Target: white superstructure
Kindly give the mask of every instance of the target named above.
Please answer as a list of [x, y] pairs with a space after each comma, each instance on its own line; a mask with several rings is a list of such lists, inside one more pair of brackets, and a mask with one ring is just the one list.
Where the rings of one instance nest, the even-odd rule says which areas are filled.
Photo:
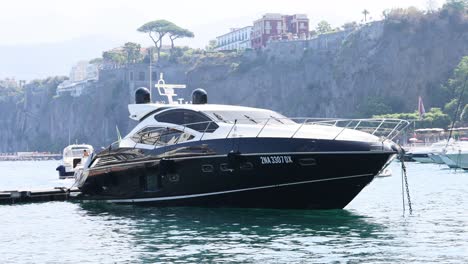
[[173, 88], [185, 88], [185, 85], [165, 84], [162, 73], [160, 79], [155, 86], [161, 96], [167, 97], [169, 104], [159, 103], [153, 103], [151, 97], [147, 102], [128, 105], [130, 118], [140, 122], [126, 137], [119, 141], [120, 148], [139, 148], [152, 149], [173, 144], [189, 141], [244, 137], [255, 138], [261, 137], [323, 139], [332, 140], [348, 140], [368, 142], [375, 142], [375, 148], [383, 148], [388, 142], [383, 141], [381, 137], [388, 138], [395, 137], [402, 127], [407, 127], [408, 121], [393, 119], [360, 119], [356, 120], [338, 119], [288, 118], [274, 111], [251, 107], [211, 104], [206, 101], [192, 104], [188, 102], [182, 103], [183, 99], [175, 99], [176, 94]]

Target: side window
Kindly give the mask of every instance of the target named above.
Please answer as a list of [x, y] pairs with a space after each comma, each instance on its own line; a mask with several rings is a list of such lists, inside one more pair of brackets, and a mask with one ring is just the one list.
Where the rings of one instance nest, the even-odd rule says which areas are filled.
[[[210, 124], [211, 119], [209, 119], [205, 116], [201, 114], [196, 112], [187, 111], [185, 112], [184, 113], [184, 120], [185, 124], [190, 124], [187, 127], [200, 132], [207, 130], [207, 132], [211, 129], [213, 129], [215, 124], [213, 123]], [[213, 133], [214, 130], [209, 131]], [[207, 129], [207, 126], [211, 126], [209, 127]]]
[[184, 132], [174, 129], [166, 129], [161, 135], [159, 140], [156, 145], [169, 145], [177, 143], [180, 143], [194, 138], [194, 136]]
[[136, 142], [141, 144], [145, 144], [154, 145], [159, 139], [160, 135], [165, 129], [166, 128], [156, 127], [146, 127], [138, 132], [134, 135], [132, 136], [132, 140]]
[[185, 125], [190, 128], [199, 132], [213, 132], [219, 127], [216, 123], [212, 122], [209, 118], [202, 114], [194, 111], [176, 109], [178, 110], [173, 110], [165, 112], [155, 116], [155, 118], [158, 122], [162, 122], [175, 124], [180, 125]]
[[143, 144], [162, 146], [179, 143], [193, 139], [194, 137], [193, 135], [174, 129], [170, 128], [154, 127], [148, 127], [141, 130], [132, 137], [132, 141], [133, 140], [138, 143]]
[[180, 125], [184, 124], [184, 119], [183, 112], [178, 110], [170, 110], [168, 111], [155, 116], [156, 121], [161, 122], [176, 124]]

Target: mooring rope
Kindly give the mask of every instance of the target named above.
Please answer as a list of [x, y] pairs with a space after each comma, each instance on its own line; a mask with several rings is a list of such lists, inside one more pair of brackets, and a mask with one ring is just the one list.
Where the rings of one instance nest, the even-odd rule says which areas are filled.
[[[408, 182], [407, 175], [406, 166], [402, 158], [401, 163], [402, 173], [402, 177], [404, 180], [404, 184], [406, 188], [406, 192], [407, 198], [408, 203], [409, 213], [412, 214], [412, 204], [410, 195]], [[403, 212], [405, 212], [405, 207], [403, 207]], [[404, 192], [403, 195], [403, 204], [404, 202]], [[403, 186], [402, 187], [403, 189]]]
[[409, 213], [412, 214], [412, 204], [409, 189], [406, 166], [404, 160], [404, 156], [405, 152], [401, 146], [399, 146], [400, 148], [399, 154], [399, 159], [401, 163], [402, 181], [402, 196], [403, 210], [403, 214], [404, 214], [406, 209], [405, 206], [405, 192], [406, 190], [406, 194], [408, 203]]

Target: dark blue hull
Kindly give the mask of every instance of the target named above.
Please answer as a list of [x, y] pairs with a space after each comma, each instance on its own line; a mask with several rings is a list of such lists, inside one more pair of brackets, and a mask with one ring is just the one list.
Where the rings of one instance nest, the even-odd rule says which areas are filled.
[[82, 189], [84, 199], [105, 200], [120, 203], [136, 203], [144, 205], [163, 206], [237, 207], [260, 208], [317, 209], [335, 209], [344, 207], [380, 172], [395, 153], [391, 150], [381, 148], [360, 142], [333, 141], [323, 142], [300, 139], [262, 139], [250, 140], [245, 139], [213, 140], [201, 141], [197, 144], [187, 144], [176, 149], [146, 151], [131, 149], [116, 149], [97, 155], [100, 160], [89, 171], [89, 175]]

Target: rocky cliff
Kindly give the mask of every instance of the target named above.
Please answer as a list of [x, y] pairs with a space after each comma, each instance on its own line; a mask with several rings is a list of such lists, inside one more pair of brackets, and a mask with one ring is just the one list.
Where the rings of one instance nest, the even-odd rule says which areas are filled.
[[[269, 108], [290, 116], [339, 117], [359, 117], [371, 114], [367, 112], [369, 101], [377, 101], [385, 106], [386, 111], [413, 111], [417, 106], [417, 96], [423, 96], [426, 107], [439, 106], [443, 103], [439, 87], [445, 83], [462, 57], [468, 55], [468, 22], [464, 19], [457, 19], [439, 14], [422, 18], [416, 23], [409, 23], [405, 20], [378, 22], [364, 26], [356, 30], [322, 35], [312, 40], [275, 42], [260, 51], [247, 51], [241, 54], [206, 54], [183, 61], [162, 63], [155, 73], [164, 72], [166, 81], [172, 83], [186, 83], [190, 89], [178, 93], [187, 100], [192, 89], [202, 87], [208, 91], [210, 103], [224, 103]], [[0, 152], [29, 150], [59, 150], [68, 144], [69, 140], [90, 143], [97, 147], [106, 146], [116, 139], [116, 125], [124, 135], [135, 125], [128, 119], [127, 104], [132, 101], [132, 91], [139, 86], [148, 86], [148, 78], [143, 77], [136, 81], [139, 72], [147, 72], [148, 65], [130, 65], [124, 68], [102, 71], [98, 82], [88, 89], [88, 93], [79, 97], [63, 96], [55, 97], [56, 82], [42, 83], [32, 83], [26, 86], [24, 97], [12, 98], [1, 102], [0, 109], [3, 113], [0, 117]]]

